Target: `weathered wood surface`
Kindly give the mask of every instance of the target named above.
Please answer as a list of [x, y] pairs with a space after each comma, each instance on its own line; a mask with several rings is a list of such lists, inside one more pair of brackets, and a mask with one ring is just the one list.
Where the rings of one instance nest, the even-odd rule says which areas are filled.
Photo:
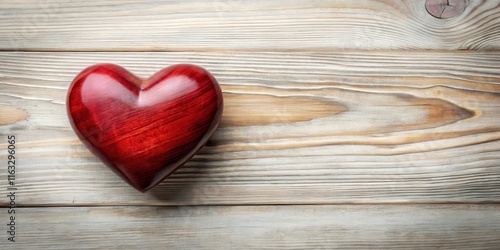
[[341, 0], [325, 0], [313, 1], [307, 0], [279, 1], [257, 0], [205, 0], [169, 1], [157, 0], [141, 1], [119, 0], [108, 1], [30, 0], [2, 1], [0, 5], [0, 50], [98, 50], [102, 51], [117, 50], [149, 51], [153, 50], [184, 51], [228, 50], [301, 51], [341, 49], [444, 49], [448, 50], [461, 49], [483, 50], [488, 49], [500, 49], [500, 22], [500, 0], [469, 0], [464, 12], [451, 20], [437, 19], [428, 14], [425, 8], [425, 0], [369, 0], [363, 1]]
[[23, 223], [19, 226], [23, 233], [17, 239], [16, 246], [25, 249], [224, 249], [418, 249], [498, 249], [500, 242], [500, 207], [496, 205], [450, 205], [428, 206], [352, 206], [345, 206], [200, 206], [176, 207], [91, 207], [25, 208], [19, 209]]
[[[15, 135], [17, 139], [16, 243], [8, 243], [6, 233], [0, 235], [0, 249], [274, 249], [278, 248], [299, 249], [498, 249], [500, 239], [500, 0], [469, 0], [464, 12], [449, 20], [436, 19], [426, 12], [423, 0], [320, 0], [316, 1], [216, 0], [159, 1], [114, 0], [110, 1], [21, 0], [0, 2], [0, 162], [6, 163], [7, 135]], [[102, 62], [118, 63], [140, 76], [147, 77], [163, 67], [175, 63], [195, 63], [210, 69], [223, 86], [225, 109], [221, 126], [207, 146], [189, 163], [149, 193], [139, 194], [101, 164], [80, 142], [71, 130], [65, 111], [66, 91], [73, 77], [85, 67]], [[7, 174], [4, 168], [0, 176], [0, 223], [8, 224]]]
[[[4, 124], [0, 130], [0, 148], [6, 148], [6, 135], [13, 134], [18, 138], [19, 192], [23, 198], [18, 201], [24, 205], [95, 205], [256, 204], [423, 203], [469, 202], [500, 202], [500, 53], [411, 52], [277, 53], [68, 53], [2, 52], [0, 56], [0, 115]], [[131, 188], [98, 161], [78, 140], [70, 128], [65, 111], [65, 96], [72, 77], [85, 67], [98, 62], [109, 62], [121, 64], [138, 75], [146, 77], [165, 65], [184, 62], [200, 64], [210, 70], [220, 82], [226, 99], [222, 124], [208, 145], [190, 162], [148, 194], [140, 194]], [[5, 196], [7, 182], [0, 182], [0, 195]], [[0, 173], [0, 180], [7, 180], [5, 171]], [[1, 160], [5, 159], [6, 150], [1, 150]]]

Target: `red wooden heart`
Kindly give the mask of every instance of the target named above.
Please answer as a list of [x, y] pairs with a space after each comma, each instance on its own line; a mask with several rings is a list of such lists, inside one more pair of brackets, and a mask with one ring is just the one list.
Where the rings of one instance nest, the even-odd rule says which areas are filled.
[[98, 64], [83, 70], [72, 82], [67, 97], [67, 111], [72, 127], [82, 142], [112, 170], [139, 191], [144, 192], [155, 186], [191, 158], [207, 141], [217, 128], [222, 114], [223, 104], [222, 92], [215, 78], [203, 68], [193, 65], [176, 65], [163, 69], [148, 79], [142, 80], [121, 67], [113, 64]]

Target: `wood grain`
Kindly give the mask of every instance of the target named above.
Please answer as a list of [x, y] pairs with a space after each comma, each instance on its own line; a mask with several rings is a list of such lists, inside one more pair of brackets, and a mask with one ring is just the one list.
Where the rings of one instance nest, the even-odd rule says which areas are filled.
[[16, 108], [9, 106], [0, 106], [1, 113], [0, 116], [0, 126], [5, 125], [13, 124], [20, 121], [25, 120], [28, 118], [28, 113], [22, 109]]
[[[216, 206], [178, 207], [110, 207], [90, 208], [86, 207], [72, 208], [65, 207], [49, 208], [20, 208], [22, 223], [18, 226], [23, 231], [14, 245], [19, 249], [32, 249], [36, 248], [51, 249], [141, 249], [147, 248], [160, 249], [365, 249], [436, 249], [496, 249], [500, 243], [500, 206], [490, 205], [426, 206], [264, 206], [252, 207], [240, 206], [220, 207]], [[29, 225], [22, 222], [29, 220]]]
[[[251, 0], [113, 0], [107, 1], [18, 0], [0, 2], [0, 162], [7, 163], [7, 135], [16, 135], [16, 216], [17, 242], [11, 245], [4, 234], [0, 241], [0, 249], [405, 249], [498, 249], [500, 239], [500, 0], [469, 0], [462, 14], [449, 19], [434, 18], [425, 10], [425, 0], [301, 0], [279, 1]], [[194, 63], [209, 69], [222, 84], [225, 101], [224, 115], [220, 127], [212, 139], [192, 161], [147, 194], [140, 194], [112, 173], [83, 146], [70, 128], [65, 109], [66, 92], [74, 76], [89, 65], [106, 62], [122, 65], [139, 76], [146, 77], [171, 64]], [[7, 199], [0, 199], [0, 222], [8, 224]], [[0, 170], [0, 196], [6, 198], [7, 172]]]
[[[22, 205], [101, 205], [128, 204], [145, 205], [208, 204], [292, 204], [389, 203], [500, 202], [500, 52], [474, 53], [410, 52], [278, 53], [62, 53], [8, 52], [0, 53], [0, 116], [5, 117], [12, 108], [26, 110], [29, 118], [0, 127], [0, 139], [12, 133], [18, 138], [19, 191]], [[71, 129], [66, 116], [64, 102], [67, 89], [73, 77], [82, 69], [96, 62], [118, 63], [140, 76], [146, 77], [167, 65], [184, 62], [203, 66], [212, 72], [221, 84], [226, 98], [223, 123], [206, 147], [189, 163], [145, 196], [130, 188], [97, 160], [78, 140]], [[5, 195], [5, 183], [1, 183], [0, 194]], [[0, 159], [5, 159], [6, 150], [0, 150]], [[6, 172], [0, 172], [0, 179], [6, 179]], [[0, 147], [7, 147], [4, 140]]]
[[141, 1], [125, 0], [76, 2], [67, 0], [22, 0], [17, 2], [1, 1], [0, 6], [0, 50], [103, 51], [129, 50], [142, 51], [204, 51], [217, 50], [258, 51], [321, 51], [335, 49], [383, 50], [388, 49], [462, 49], [481, 50], [500, 49], [500, 21], [500, 0], [478, 0], [470, 1], [462, 14], [452, 19], [442, 20], [433, 17], [425, 10], [425, 0], [369, 0], [365, 1], [327, 0], [311, 1], [307, 0], [281, 1], [253, 0], [207, 0], [169, 1], [157, 0]]

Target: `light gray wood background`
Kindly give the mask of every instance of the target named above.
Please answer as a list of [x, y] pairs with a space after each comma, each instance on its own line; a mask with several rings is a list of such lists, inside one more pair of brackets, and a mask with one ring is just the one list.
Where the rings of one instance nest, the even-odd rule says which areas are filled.
[[[0, 233], [0, 249], [235, 249], [385, 249], [390, 248], [499, 249], [500, 240], [500, 0], [469, 0], [464, 13], [450, 20], [436, 19], [426, 12], [423, 0], [311, 1], [218, 0], [158, 1], [30, 1], [0, 2], [0, 161], [0, 225], [7, 225], [7, 135], [15, 135], [17, 139], [17, 243], [7, 242], [7, 233]], [[225, 100], [225, 109], [221, 125], [207, 146], [175, 174], [146, 194], [138, 193], [110, 171], [83, 146], [71, 129], [65, 113], [65, 96], [72, 78], [85, 67], [102, 62], [118, 63], [143, 78], [164, 67], [176, 63], [194, 63], [209, 69], [221, 83]], [[8, 226], [0, 226], [0, 232], [5, 232]]]

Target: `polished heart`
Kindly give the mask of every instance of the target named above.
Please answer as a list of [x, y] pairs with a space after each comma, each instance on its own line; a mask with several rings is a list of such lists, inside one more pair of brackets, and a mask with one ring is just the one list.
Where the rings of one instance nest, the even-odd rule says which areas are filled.
[[67, 97], [67, 112], [74, 131], [89, 150], [133, 187], [142, 192], [149, 190], [175, 171], [187, 161], [205, 144], [216, 129], [222, 116], [223, 100], [221, 89], [214, 77], [203, 68], [193, 65], [176, 65], [165, 68], [146, 80], [140, 79], [121, 67], [113, 64], [98, 64], [83, 70], [72, 82]]

